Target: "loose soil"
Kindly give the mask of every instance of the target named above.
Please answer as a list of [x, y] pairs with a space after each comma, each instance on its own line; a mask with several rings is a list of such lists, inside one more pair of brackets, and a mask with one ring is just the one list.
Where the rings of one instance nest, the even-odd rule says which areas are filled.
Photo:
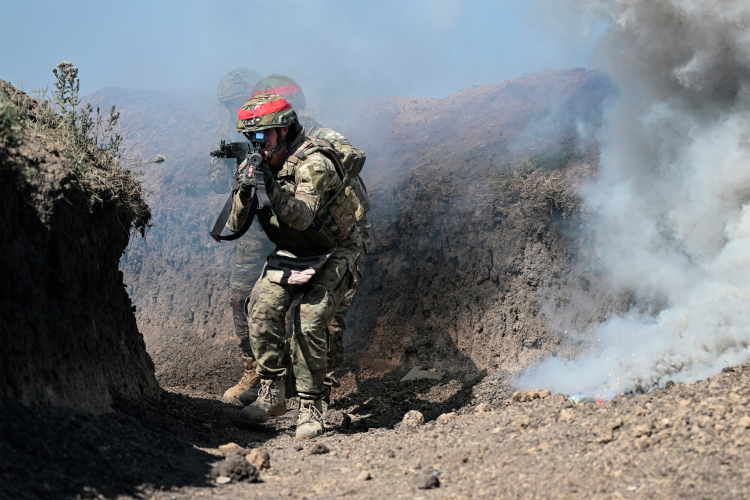
[[[742, 498], [750, 495], [750, 365], [733, 367], [711, 379], [639, 395], [624, 395], [604, 404], [573, 404], [560, 394], [524, 403], [511, 403], [510, 398], [474, 409], [465, 405], [455, 416], [428, 417], [425, 426], [406, 427], [397, 422], [404, 409], [370, 408], [379, 418], [368, 417], [361, 403], [340, 400], [335, 407], [352, 414], [353, 424], [328, 430], [322, 437], [309, 441], [294, 440], [295, 410], [264, 425], [250, 426], [236, 419], [240, 409], [203, 395], [163, 394], [160, 398], [116, 404], [117, 412], [94, 417], [66, 410], [33, 411], [13, 403], [0, 408], [3, 425], [0, 442], [0, 498], [146, 498], [164, 500], [196, 498], [446, 498]], [[269, 451], [271, 468], [260, 471], [260, 483], [232, 482], [220, 486], [209, 477], [212, 464], [223, 460], [218, 447], [231, 442]], [[384, 381], [379, 389], [410, 403], [434, 397], [435, 403], [421, 407], [449, 413], [453, 402], [434, 395], [450, 392], [455, 380], [415, 387]], [[415, 485], [427, 475], [437, 475], [440, 487], [420, 491]], [[328, 452], [312, 455], [312, 447], [324, 444]], [[361, 479], [364, 470], [371, 479]]]

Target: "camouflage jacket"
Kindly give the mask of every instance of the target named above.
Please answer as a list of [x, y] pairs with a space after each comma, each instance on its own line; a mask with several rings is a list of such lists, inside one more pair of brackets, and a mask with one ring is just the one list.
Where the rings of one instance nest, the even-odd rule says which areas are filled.
[[[286, 161], [279, 171], [273, 174], [277, 181], [272, 191], [268, 193], [272, 210], [278, 219], [293, 228], [302, 231], [309, 227], [318, 213], [341, 187], [342, 182], [333, 163], [323, 153], [315, 152], [296, 164]], [[250, 200], [239, 191], [235, 196], [231, 214], [226, 226], [234, 232], [240, 228], [250, 208]], [[339, 242], [335, 255], [345, 256], [353, 261], [360, 236], [356, 230]], [[305, 139], [304, 132], [293, 142], [288, 150], [294, 151]]]
[[[224, 194], [230, 192], [230, 183], [236, 167], [235, 160], [225, 160], [213, 158], [208, 173], [209, 184], [214, 192]], [[310, 137], [325, 139], [331, 142], [338, 142], [344, 144], [349, 144], [346, 137], [332, 129], [324, 127], [309, 116], [299, 116], [298, 121]], [[371, 251], [373, 244], [372, 227], [366, 214], [357, 224], [364, 250], [367, 254]], [[221, 133], [226, 135], [222, 138], [237, 141], [245, 140], [245, 138], [235, 132], [233, 136], [228, 135], [230, 131], [228, 127], [224, 127], [217, 132], [215, 143], [215, 148], [219, 147]], [[230, 121], [231, 126], [236, 129], [236, 122]]]

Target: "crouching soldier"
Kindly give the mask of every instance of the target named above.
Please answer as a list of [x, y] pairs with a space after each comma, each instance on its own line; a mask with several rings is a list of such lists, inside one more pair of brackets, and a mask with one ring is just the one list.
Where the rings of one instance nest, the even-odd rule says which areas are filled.
[[[246, 303], [250, 340], [261, 382], [257, 400], [242, 410], [240, 417], [252, 423], [262, 423], [270, 417], [286, 414], [285, 387], [286, 368], [282, 362], [286, 330], [285, 317], [293, 302], [299, 298], [300, 302], [294, 318], [295, 326], [291, 344], [292, 368], [301, 402], [296, 433], [297, 438], [313, 438], [323, 433], [323, 402], [328, 390], [325, 384], [328, 344], [327, 328], [352, 283], [359, 240], [356, 222], [364, 216], [364, 211], [340, 158], [328, 141], [306, 137], [288, 100], [274, 94], [261, 94], [250, 99], [238, 113], [238, 131], [257, 139], [256, 133], [263, 132], [266, 144], [263, 150], [264, 161], [253, 169], [248, 164], [242, 172], [240, 189], [235, 196], [228, 227], [235, 232], [243, 225], [250, 211], [258, 207], [257, 218], [268, 238], [276, 245]], [[258, 195], [251, 197], [254, 186]]]

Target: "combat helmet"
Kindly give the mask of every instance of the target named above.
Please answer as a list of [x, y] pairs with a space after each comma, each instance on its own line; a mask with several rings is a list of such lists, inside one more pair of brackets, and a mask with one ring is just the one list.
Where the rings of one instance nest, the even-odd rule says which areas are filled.
[[232, 110], [236, 109], [235, 101], [240, 100], [242, 102], [248, 98], [252, 92], [254, 84], [258, 81], [261, 75], [256, 71], [245, 68], [237, 68], [226, 74], [221, 80], [217, 89], [217, 96], [220, 102]]
[[292, 78], [278, 74], [273, 74], [263, 78], [256, 83], [252, 93], [252, 97], [265, 93], [269, 93], [278, 95], [287, 99], [295, 109], [305, 109], [306, 103], [304, 94], [301, 88]]
[[258, 95], [250, 98], [240, 109], [238, 113], [237, 130], [240, 133], [247, 133], [274, 128], [281, 128], [289, 126], [296, 131], [299, 128], [297, 116], [290, 102], [286, 99], [276, 94], [262, 93]]

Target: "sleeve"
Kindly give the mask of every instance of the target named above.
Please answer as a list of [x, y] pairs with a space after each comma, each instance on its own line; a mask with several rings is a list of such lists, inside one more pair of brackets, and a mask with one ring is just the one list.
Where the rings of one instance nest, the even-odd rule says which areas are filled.
[[242, 226], [251, 207], [252, 198], [245, 194], [239, 189], [235, 194], [233, 200], [232, 208], [228, 219], [226, 225], [227, 228], [234, 232], [238, 231]]
[[218, 158], [212, 158], [210, 164], [208, 171], [208, 179], [209, 185], [214, 192], [220, 194], [225, 194], [229, 192], [231, 179], [229, 174], [228, 161], [234, 162], [234, 159], [229, 160]]
[[274, 212], [279, 220], [300, 231], [307, 229], [312, 223], [315, 215], [320, 207], [325, 193], [329, 185], [337, 175], [332, 162], [320, 153], [313, 153], [304, 161], [299, 163], [295, 170], [296, 191], [294, 196], [280, 188], [277, 184], [270, 198]]

